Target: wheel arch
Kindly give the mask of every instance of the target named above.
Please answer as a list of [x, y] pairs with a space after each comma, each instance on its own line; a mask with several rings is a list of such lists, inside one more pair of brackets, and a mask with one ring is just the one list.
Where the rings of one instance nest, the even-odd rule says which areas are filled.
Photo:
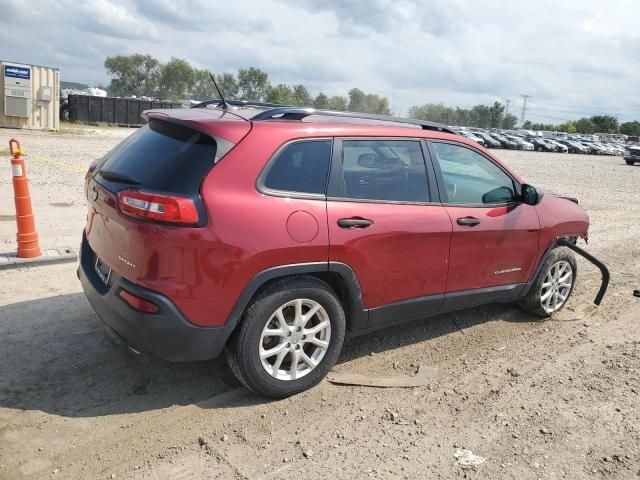
[[594, 265], [601, 271], [601, 284], [597, 294], [594, 300], [594, 304], [599, 306], [607, 290], [610, 279], [610, 274], [608, 268], [599, 260], [581, 248], [577, 246], [577, 237], [560, 237], [553, 240], [545, 252], [542, 256], [531, 277], [521, 292], [522, 297], [526, 296], [536, 279], [545, 261], [551, 253], [557, 247], [565, 247], [571, 250], [575, 253], [581, 256]]
[[259, 291], [270, 284], [288, 277], [303, 276], [315, 277], [329, 285], [336, 293], [344, 309], [347, 323], [347, 329], [352, 331], [364, 329], [367, 325], [368, 316], [363, 307], [362, 298], [362, 293], [358, 279], [352, 268], [346, 264], [339, 262], [310, 262], [306, 263], [283, 265], [269, 268], [258, 273], [250, 280], [238, 298], [227, 320], [227, 325], [232, 325], [234, 329], [238, 325], [245, 311]]

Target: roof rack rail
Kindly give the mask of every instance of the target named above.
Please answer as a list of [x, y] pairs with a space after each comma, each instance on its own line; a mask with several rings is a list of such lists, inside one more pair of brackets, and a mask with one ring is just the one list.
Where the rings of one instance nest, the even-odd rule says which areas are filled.
[[[261, 102], [245, 100], [225, 100], [226, 104], [231, 106], [238, 107], [247, 107], [270, 108], [278, 108], [283, 107], [292, 108], [296, 108], [296, 107], [280, 104]], [[220, 99], [211, 99], [199, 103], [189, 108], [202, 108], [206, 107], [210, 105], [222, 105], [223, 101]]]
[[457, 134], [456, 131], [442, 124], [423, 120], [382, 115], [353, 112], [348, 112], [296, 107], [283, 106], [279, 106], [259, 113], [250, 120], [261, 121], [276, 119], [299, 120], [312, 115], [370, 120], [397, 123], [415, 125], [427, 130], [441, 131], [446, 133]]
[[[312, 115], [369, 120], [414, 125], [426, 130], [440, 131], [445, 133], [458, 134], [455, 130], [437, 122], [407, 118], [365, 113], [337, 111], [291, 106], [287, 105], [245, 100], [226, 100], [226, 104], [235, 107], [253, 107], [267, 109], [250, 118], [252, 120], [261, 121], [274, 119], [299, 120]], [[211, 105], [215, 106], [224, 104], [221, 99], [212, 99], [196, 104], [190, 108], [203, 108]]]

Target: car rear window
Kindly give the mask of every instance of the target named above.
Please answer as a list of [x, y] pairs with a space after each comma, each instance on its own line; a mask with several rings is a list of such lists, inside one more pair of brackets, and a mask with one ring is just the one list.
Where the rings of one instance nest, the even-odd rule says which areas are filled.
[[[149, 123], [127, 138], [106, 155], [97, 173], [98, 180], [111, 190], [118, 191], [124, 188], [134, 187], [157, 191], [184, 194], [198, 194], [202, 180], [217, 160], [216, 156], [218, 149], [217, 141], [212, 137], [187, 127], [152, 118]], [[228, 151], [228, 145], [223, 145], [224, 149]]]
[[328, 175], [332, 144], [331, 140], [314, 140], [310, 141], [299, 141], [288, 145], [283, 148], [273, 162], [264, 181], [264, 186], [268, 189], [291, 192], [314, 194], [324, 194]]

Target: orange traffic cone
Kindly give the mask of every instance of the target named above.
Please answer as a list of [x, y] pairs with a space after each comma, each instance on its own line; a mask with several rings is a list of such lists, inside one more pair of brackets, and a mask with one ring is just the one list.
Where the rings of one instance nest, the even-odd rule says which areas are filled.
[[26, 167], [19, 140], [12, 138], [9, 142], [15, 198], [18, 250], [16, 255], [20, 258], [31, 258], [41, 256], [30, 197]]

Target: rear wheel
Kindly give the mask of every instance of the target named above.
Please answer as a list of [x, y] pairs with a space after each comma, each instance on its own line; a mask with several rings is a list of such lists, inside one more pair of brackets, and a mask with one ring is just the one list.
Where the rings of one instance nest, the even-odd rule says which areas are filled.
[[631, 165], [631, 166], [635, 165], [636, 162], [632, 160], [625, 160], [625, 161], [627, 165]]
[[575, 282], [577, 270], [577, 264], [574, 256], [568, 248], [560, 247], [552, 250], [545, 260], [539, 273], [525, 298], [520, 302], [520, 306], [525, 310], [535, 315], [545, 318], [562, 309], [571, 295]]
[[260, 292], [244, 314], [241, 324], [234, 333], [227, 347], [227, 360], [234, 374], [248, 388], [258, 394], [276, 398], [284, 398], [311, 388], [321, 381], [338, 358], [344, 339], [346, 325], [344, 311], [334, 291], [325, 283], [313, 277], [292, 277], [273, 283]]

